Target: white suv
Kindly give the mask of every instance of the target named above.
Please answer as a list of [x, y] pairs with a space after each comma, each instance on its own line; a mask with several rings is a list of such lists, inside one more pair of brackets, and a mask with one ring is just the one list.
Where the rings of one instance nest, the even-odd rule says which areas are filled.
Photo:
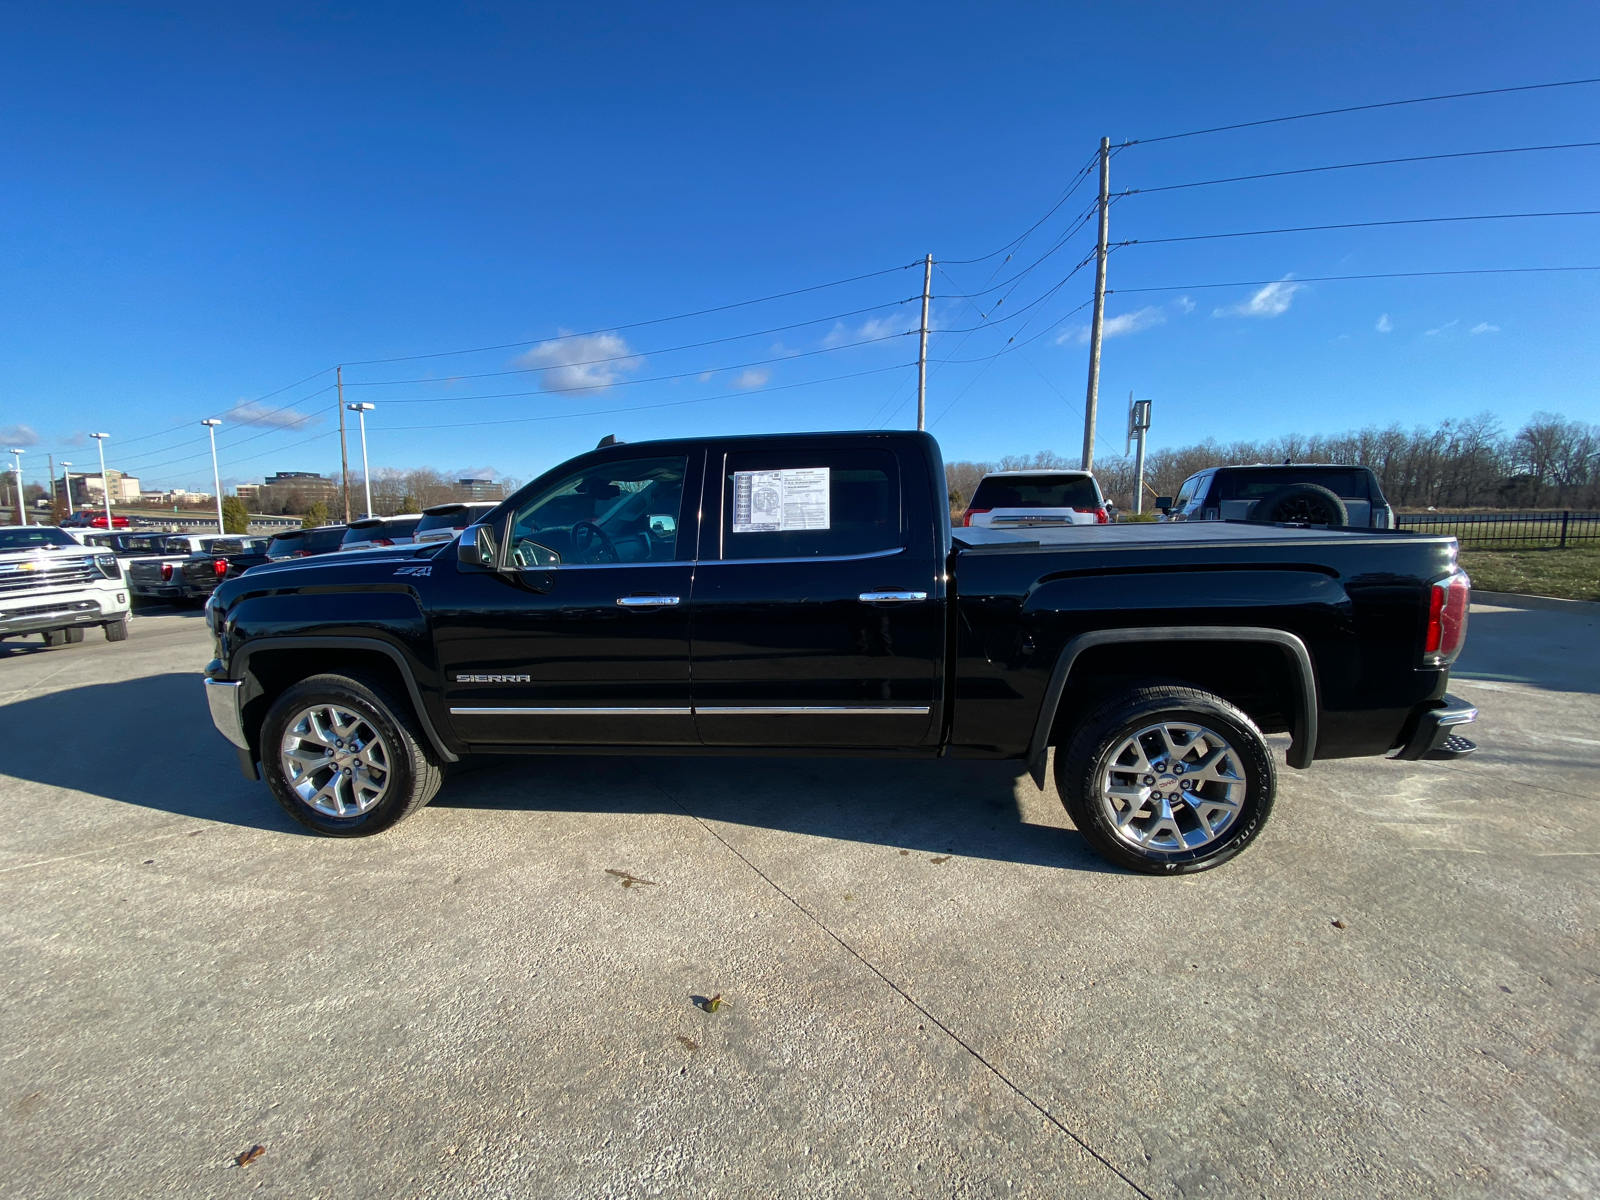
[[12, 526], [0, 528], [0, 639], [42, 633], [46, 646], [82, 642], [85, 627], [101, 626], [108, 641], [124, 641], [128, 636], [129, 598], [120, 563], [110, 551], [82, 546], [64, 530], [47, 526]]
[[981, 480], [963, 517], [963, 526], [1005, 529], [1022, 529], [1053, 526], [1109, 524], [1110, 516], [1097, 482], [1090, 472], [1052, 469], [992, 472]]

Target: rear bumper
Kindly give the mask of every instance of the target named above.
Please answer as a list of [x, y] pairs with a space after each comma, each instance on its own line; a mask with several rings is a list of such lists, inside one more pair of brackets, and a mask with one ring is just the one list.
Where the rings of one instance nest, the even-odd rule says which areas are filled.
[[1422, 713], [1411, 736], [1392, 758], [1397, 760], [1450, 759], [1461, 757], [1474, 751], [1477, 745], [1460, 735], [1461, 728], [1475, 721], [1479, 711], [1470, 703], [1448, 693], [1433, 706]]

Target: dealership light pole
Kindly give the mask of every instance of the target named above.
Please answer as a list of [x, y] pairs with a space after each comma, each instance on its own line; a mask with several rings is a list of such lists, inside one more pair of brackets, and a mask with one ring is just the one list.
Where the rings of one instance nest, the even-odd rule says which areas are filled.
[[109, 434], [101, 432], [90, 434], [97, 442], [101, 467], [102, 490], [108, 534], [114, 531], [109, 481], [106, 471], [104, 449], [104, 441], [109, 438]]
[[[64, 502], [68, 515], [72, 515], [73, 505], [70, 483], [70, 461], [63, 460], [63, 478]], [[52, 481], [52, 493], [54, 485]]]
[[209, 418], [201, 420], [201, 424], [207, 427], [210, 438], [211, 455], [213, 459], [213, 466], [216, 504], [219, 535], [226, 533], [224, 522], [222, 502], [222, 495], [215, 443], [215, 428], [222, 423], [219, 419]]
[[370, 484], [370, 473], [368, 465], [367, 443], [365, 433], [365, 413], [375, 409], [375, 404], [367, 402], [347, 404], [348, 409], [358, 414], [362, 452], [363, 479], [366, 507], [365, 516], [373, 517]]
[[25, 505], [23, 498], [23, 485], [20, 461], [23, 449], [14, 447], [7, 449], [7, 453], [13, 454], [14, 460], [15, 481], [17, 492], [17, 508], [19, 525], [27, 525]]

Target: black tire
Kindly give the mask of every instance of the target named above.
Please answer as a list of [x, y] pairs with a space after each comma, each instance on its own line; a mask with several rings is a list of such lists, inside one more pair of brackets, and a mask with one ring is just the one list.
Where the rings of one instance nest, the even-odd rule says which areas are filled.
[[108, 623], [103, 626], [105, 637], [108, 642], [116, 642], [125, 641], [129, 638], [130, 626], [129, 618], [125, 616], [119, 621]]
[[43, 644], [48, 647], [58, 647], [67, 644], [67, 631], [63, 629], [42, 631]]
[[[409, 706], [376, 680], [357, 675], [328, 675], [311, 676], [287, 689], [271, 706], [262, 725], [260, 751], [263, 774], [276, 799], [290, 815], [311, 831], [329, 837], [359, 837], [373, 835], [391, 827], [428, 803], [439, 789], [443, 775]], [[282, 747], [290, 722], [311, 707], [328, 704], [352, 713], [371, 725], [384, 742], [386, 781], [381, 797], [366, 811], [342, 817], [324, 813], [301, 798], [283, 763]], [[306, 780], [314, 784], [319, 775], [307, 775]]]
[[1251, 511], [1249, 520], [1264, 522], [1292, 522], [1327, 526], [1333, 528], [1349, 526], [1348, 510], [1343, 501], [1330, 489], [1311, 483], [1298, 483], [1280, 488], [1264, 497]]
[[83, 642], [84, 638], [84, 629], [81, 627], [73, 627], [63, 630], [66, 644], [78, 644]]
[[[1275, 796], [1275, 763], [1259, 730], [1247, 715], [1220, 697], [1186, 686], [1143, 687], [1123, 694], [1089, 713], [1066, 745], [1056, 747], [1054, 770], [1058, 793], [1081, 834], [1102, 857], [1129, 870], [1156, 875], [1190, 874], [1215, 867], [1241, 853], [1256, 837], [1269, 816]], [[1184, 772], [1157, 771], [1146, 740], [1140, 739], [1151, 774], [1120, 771], [1105, 776], [1113, 783], [1131, 783], [1150, 793], [1133, 811], [1147, 814], [1144, 827], [1133, 814], [1121, 832], [1113, 805], [1101, 792], [1103, 774], [1116, 769], [1115, 757], [1141, 730], [1166, 723], [1194, 725], [1223, 741], [1235, 758], [1222, 760], [1235, 782], [1202, 782], [1207, 791], [1182, 790]], [[1145, 847], [1135, 844], [1140, 831], [1162, 823], [1160, 795], [1167, 795], [1172, 831], [1164, 835], [1173, 844], [1163, 845], [1152, 835]], [[1216, 814], [1218, 799], [1237, 805], [1231, 818], [1202, 818], [1201, 808]], [[1196, 843], [1178, 849], [1186, 834]], [[1191, 753], [1203, 759], [1202, 748], [1196, 745]], [[1154, 789], [1142, 784], [1143, 779], [1155, 780]], [[1216, 750], [1208, 737], [1204, 750]], [[1188, 754], [1172, 761], [1187, 762]]]

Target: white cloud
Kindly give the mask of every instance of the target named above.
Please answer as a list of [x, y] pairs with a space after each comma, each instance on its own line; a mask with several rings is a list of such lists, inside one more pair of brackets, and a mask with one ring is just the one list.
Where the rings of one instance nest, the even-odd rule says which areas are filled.
[[603, 392], [617, 382], [623, 373], [635, 370], [644, 362], [642, 356], [633, 354], [622, 337], [612, 332], [592, 335], [564, 336], [538, 344], [516, 360], [522, 366], [540, 371], [540, 388], [553, 392]]
[[1185, 295], [1178, 298], [1175, 303], [1182, 313], [1186, 314], [1191, 313], [1196, 309], [1197, 305], [1189, 296]]
[[0, 449], [7, 447], [27, 448], [39, 444], [40, 438], [34, 429], [24, 424], [18, 424], [0, 427]]
[[1268, 284], [1256, 292], [1247, 300], [1237, 305], [1214, 310], [1214, 316], [1248, 316], [1275, 317], [1287, 311], [1291, 305], [1293, 297], [1305, 285], [1290, 282], [1287, 275], [1284, 280]]
[[1392, 331], [1393, 327], [1392, 321], [1387, 313], [1382, 313], [1375, 325], [1375, 331], [1382, 333], [1388, 333]]
[[225, 424], [240, 424], [283, 429], [302, 428], [319, 423], [324, 419], [321, 413], [303, 413], [290, 408], [278, 408], [265, 404], [240, 399], [232, 408], [220, 415]]
[[886, 338], [905, 333], [918, 327], [918, 319], [908, 314], [896, 313], [885, 317], [869, 318], [857, 329], [851, 329], [837, 321], [822, 342], [823, 346], [829, 348]]
[[[1102, 326], [1102, 338], [1109, 338], [1136, 333], [1166, 322], [1166, 315], [1160, 307], [1148, 306], [1142, 309], [1105, 319]], [[1064, 331], [1054, 339], [1057, 345], [1074, 341], [1080, 344], [1088, 344], [1091, 334], [1091, 326], [1077, 326]]]
[[734, 386], [743, 389], [759, 388], [768, 382], [770, 378], [770, 371], [759, 369], [745, 369], [734, 379]]
[[787, 347], [783, 342], [780, 341], [773, 344], [770, 348], [770, 353], [775, 356], [788, 357], [792, 357], [801, 354], [800, 350]]
[[1478, 335], [1488, 333], [1500, 332], [1500, 327], [1486, 322], [1480, 322], [1469, 330], [1470, 335]]
[[1425, 331], [1425, 336], [1435, 336], [1446, 331], [1459, 324], [1459, 319], [1454, 319], [1439, 327]]
[[708, 370], [699, 374], [697, 378], [702, 383], [710, 381], [716, 373], [714, 370]]

